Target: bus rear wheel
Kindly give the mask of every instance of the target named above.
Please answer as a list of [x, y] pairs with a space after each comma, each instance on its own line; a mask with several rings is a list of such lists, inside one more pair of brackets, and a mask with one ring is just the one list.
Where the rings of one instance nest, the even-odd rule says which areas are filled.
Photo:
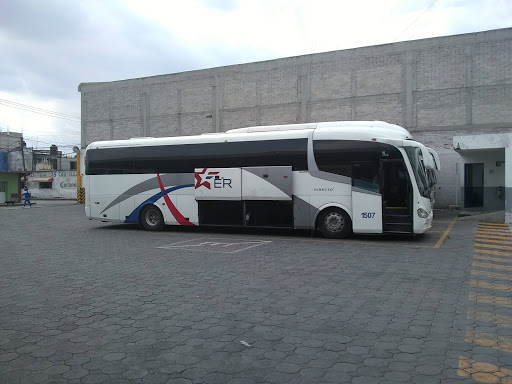
[[151, 231], [157, 231], [162, 229], [164, 225], [164, 221], [163, 216], [160, 210], [156, 207], [152, 205], [148, 205], [143, 208], [140, 217], [140, 223], [142, 227], [146, 230]]
[[339, 208], [331, 207], [332, 208], [327, 208], [320, 213], [318, 218], [317, 225], [318, 228], [324, 237], [332, 239], [339, 239], [347, 237], [351, 233], [352, 227], [351, 220], [348, 214], [343, 210]]

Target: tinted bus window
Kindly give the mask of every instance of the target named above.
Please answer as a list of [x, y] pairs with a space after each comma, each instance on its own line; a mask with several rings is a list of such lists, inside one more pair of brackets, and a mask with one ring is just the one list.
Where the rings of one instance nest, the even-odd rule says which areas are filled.
[[124, 148], [91, 149], [87, 152], [86, 163], [86, 174], [160, 173], [192, 173], [197, 168], [267, 166], [292, 166], [293, 170], [307, 170], [307, 138], [300, 139], [233, 142], [208, 143], [180, 145], [152, 146], [143, 146]]
[[402, 157], [398, 149], [392, 145], [367, 141], [343, 140], [318, 140], [313, 142], [314, 156], [319, 170], [351, 177], [353, 172], [353, 164], [357, 162], [371, 162], [377, 164], [381, 158], [396, 159]]
[[86, 160], [86, 174], [127, 174], [134, 173], [134, 148], [111, 148], [103, 150], [91, 150], [87, 151]]
[[142, 174], [147, 173], [181, 173], [186, 168], [187, 160], [187, 154], [184, 146], [144, 146], [144, 147], [135, 147], [135, 162], [134, 173], [138, 173]]

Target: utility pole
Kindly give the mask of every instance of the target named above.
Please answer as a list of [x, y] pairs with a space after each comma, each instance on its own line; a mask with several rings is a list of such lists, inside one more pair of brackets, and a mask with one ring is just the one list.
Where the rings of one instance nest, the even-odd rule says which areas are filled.
[[22, 159], [23, 166], [23, 170], [24, 172], [26, 171], [24, 155], [24, 148], [26, 145], [25, 140], [24, 142], [23, 137], [20, 137], [20, 144]]
[[81, 160], [80, 149], [76, 146], [73, 147], [73, 152], [76, 153], [76, 158], [77, 164], [76, 164], [77, 186], [77, 202], [80, 204], [85, 204], [85, 190], [82, 186], [81, 170], [81, 166], [80, 164]]

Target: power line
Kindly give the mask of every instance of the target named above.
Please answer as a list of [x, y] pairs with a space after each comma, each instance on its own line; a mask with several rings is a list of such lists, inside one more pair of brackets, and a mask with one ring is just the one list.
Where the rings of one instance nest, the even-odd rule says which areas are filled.
[[61, 117], [76, 119], [80, 119], [80, 117], [68, 114], [57, 112], [27, 105], [10, 101], [4, 99], [0, 99], [0, 103], [1, 103], [5, 105], [14, 107], [18, 108], [22, 108], [26, 110], [33, 111], [39, 113], [46, 113]]
[[[41, 143], [42, 144], [53, 145], [53, 144], [57, 145], [61, 147], [72, 147], [78, 144], [69, 144], [61, 142], [60, 140], [64, 138], [60, 135], [56, 134], [56, 135], [34, 136], [29, 136], [23, 135], [24, 140], [29, 141], [30, 141], [37, 144]], [[68, 141], [68, 143], [71, 142], [77, 142], [81, 141], [75, 136], [74, 138]], [[57, 137], [57, 141], [53, 140], [53, 136]], [[77, 141], [74, 140], [78, 139]]]
[[76, 146], [80, 146], [78, 144], [72, 145], [74, 144], [67, 144], [56, 142], [50, 142], [38, 141], [37, 144], [44, 144], [49, 146], [54, 145], [56, 145], [60, 148], [72, 148]]
[[401, 35], [415, 23], [420, 18], [431, 8], [435, 5], [434, 4], [439, 0], [435, 0], [415, 19], [401, 32], [396, 36], [392, 42], [392, 43], [396, 42], [396, 41], [399, 37]]
[[57, 118], [70, 121], [76, 122], [80, 122], [81, 118], [77, 116], [56, 112], [19, 103], [18, 103], [3, 99], [0, 99], [0, 105], [2, 105], [13, 108], [41, 115]]
[[25, 138], [25, 139], [37, 144], [41, 144], [50, 146], [52, 145], [56, 145], [60, 148], [67, 148], [65, 147], [71, 148], [75, 146], [79, 146], [79, 144], [67, 144], [53, 141], [49, 142], [47, 141], [37, 140], [29, 138]]
[[56, 137], [61, 138], [70, 138], [74, 139], [76, 138], [80, 138], [81, 134], [80, 132], [74, 134], [62, 133], [58, 132], [46, 133], [42, 133], [41, 131], [25, 129], [22, 133], [24, 137], [29, 137], [35, 138], [39, 137], [43, 140], [46, 138], [52, 138]]

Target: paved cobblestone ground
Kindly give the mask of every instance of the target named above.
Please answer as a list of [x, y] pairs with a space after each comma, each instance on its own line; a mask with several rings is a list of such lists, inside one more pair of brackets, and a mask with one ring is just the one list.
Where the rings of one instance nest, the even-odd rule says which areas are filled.
[[[458, 220], [440, 248], [432, 248], [450, 221], [442, 221], [429, 236], [417, 238], [358, 238], [345, 241], [331, 241], [300, 234], [254, 232], [246, 233], [168, 229], [159, 233], [148, 233], [131, 226], [120, 226], [85, 220], [82, 205], [40, 205], [39, 209], [0, 208], [0, 382], [5, 383], [313, 383], [421, 383], [506, 382], [511, 363], [509, 339], [511, 326], [510, 271], [475, 264], [475, 238], [479, 222]], [[499, 275], [475, 276], [475, 271], [494, 273]], [[253, 246], [244, 248], [242, 242]]]

